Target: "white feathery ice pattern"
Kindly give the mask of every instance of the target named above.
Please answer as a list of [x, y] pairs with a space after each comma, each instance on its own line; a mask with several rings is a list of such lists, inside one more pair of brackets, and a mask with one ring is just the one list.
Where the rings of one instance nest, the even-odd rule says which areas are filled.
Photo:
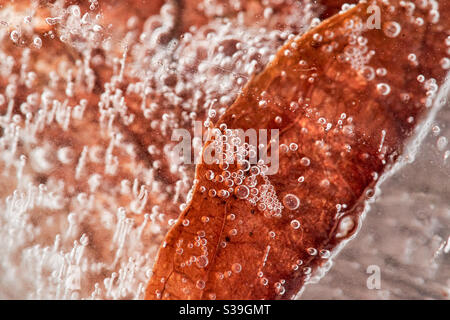
[[[194, 27], [176, 39], [166, 41], [176, 27], [176, 2], [167, 0], [158, 13], [148, 17], [139, 30], [136, 16], [129, 16], [125, 27], [117, 31], [115, 25], [107, 25], [99, 3], [93, 0], [88, 8], [57, 1], [44, 9], [45, 16], [40, 16], [39, 1], [30, 1], [24, 9], [13, 3], [0, 5], [0, 78], [5, 88], [0, 94], [0, 259], [0, 299], [142, 299], [155, 257], [169, 224], [179, 213], [193, 182], [194, 167], [177, 163], [170, 154], [171, 130], [181, 127], [191, 130], [193, 120], [218, 119], [252, 75], [262, 70], [279, 46], [293, 34], [299, 34], [309, 27], [317, 12], [316, 7], [307, 1], [288, 12], [279, 12], [273, 8], [282, 6], [284, 1], [268, 1], [262, 18], [254, 28], [248, 25], [238, 5], [228, 13], [218, 2], [199, 1], [200, 11], [211, 20], [199, 28]], [[126, 126], [132, 124], [136, 115], [126, 106], [129, 95], [137, 96], [140, 112], [155, 137], [155, 143], [144, 147], [151, 162], [138, 161], [136, 147], [127, 139]], [[68, 55], [43, 58], [48, 45], [63, 45]], [[83, 121], [87, 121], [99, 135], [95, 137], [83, 135]], [[107, 79], [100, 79], [95, 67], [113, 70]], [[279, 31], [274, 24], [276, 16], [289, 24], [285, 30]], [[158, 175], [160, 167], [169, 168], [170, 180]], [[98, 109], [100, 118], [92, 121], [89, 107]], [[90, 105], [92, 95], [99, 95], [98, 105]], [[49, 28], [43, 35], [36, 32], [40, 28]], [[96, 82], [104, 82], [99, 94]], [[233, 17], [225, 21], [220, 17], [228, 14]], [[72, 139], [71, 130], [81, 136]]]

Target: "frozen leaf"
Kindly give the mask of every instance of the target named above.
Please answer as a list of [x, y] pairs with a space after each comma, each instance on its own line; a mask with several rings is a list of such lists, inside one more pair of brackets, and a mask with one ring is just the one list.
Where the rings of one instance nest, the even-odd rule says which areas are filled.
[[[274, 175], [265, 175], [264, 165], [248, 169], [245, 164], [202, 164], [197, 166], [193, 198], [168, 234], [161, 248], [146, 293], [147, 299], [286, 299], [294, 297], [306, 283], [318, 280], [331, 266], [331, 259], [345, 243], [355, 235], [378, 185], [384, 178], [414, 155], [409, 146], [419, 143], [426, 118], [432, 116], [439, 106], [439, 88], [445, 81], [450, 11], [449, 3], [422, 2], [415, 7], [406, 5], [403, 1], [368, 1], [333, 17], [305, 34], [286, 43], [263, 72], [253, 78], [217, 124], [221, 139], [233, 138], [230, 129], [279, 129], [279, 150], [273, 150], [277, 144], [264, 145], [272, 153], [280, 151], [279, 169]], [[232, 156], [240, 157], [239, 151]]]

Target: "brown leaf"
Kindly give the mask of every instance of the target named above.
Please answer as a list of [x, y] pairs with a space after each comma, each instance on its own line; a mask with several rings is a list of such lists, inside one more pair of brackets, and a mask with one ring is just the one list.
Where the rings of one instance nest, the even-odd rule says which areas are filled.
[[359, 2], [360, 1], [354, 0], [346, 0], [344, 4], [342, 0], [323, 0], [319, 2], [324, 8], [320, 16], [321, 19], [326, 19], [332, 16], [337, 13], [342, 9], [343, 5], [346, 6], [353, 5]]
[[[226, 171], [223, 166], [202, 164], [197, 167], [193, 198], [168, 234], [161, 248], [146, 293], [146, 299], [286, 299], [294, 297], [308, 281], [317, 280], [331, 265], [331, 258], [345, 242], [355, 234], [378, 184], [399, 164], [406, 162], [405, 146], [419, 133], [423, 120], [439, 106], [431, 104], [436, 98], [438, 85], [442, 85], [449, 62], [447, 55], [449, 41], [450, 7], [449, 2], [440, 2], [438, 11], [431, 3], [424, 2], [415, 9], [401, 5], [401, 1], [370, 1], [331, 18], [299, 38], [293, 39], [280, 49], [276, 57], [263, 72], [250, 81], [240, 96], [216, 125], [232, 129], [279, 129], [279, 143], [289, 148], [281, 147], [278, 173], [269, 176], [257, 175], [257, 169], [239, 172], [233, 163]], [[366, 23], [373, 12], [366, 11], [374, 3], [381, 9], [381, 29], [368, 29]], [[229, 191], [226, 176], [234, 173], [243, 174], [243, 185], [235, 187], [240, 181], [233, 180], [235, 191], [227, 198], [221, 191]], [[250, 195], [245, 199], [241, 199], [248, 189]], [[254, 181], [248, 178], [253, 173]], [[209, 180], [212, 176], [221, 178]], [[296, 198], [300, 201], [297, 209]]]

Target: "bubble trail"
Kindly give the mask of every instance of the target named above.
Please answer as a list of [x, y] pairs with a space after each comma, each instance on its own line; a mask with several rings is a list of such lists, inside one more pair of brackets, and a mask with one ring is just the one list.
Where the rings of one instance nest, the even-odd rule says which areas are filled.
[[[295, 297], [307, 283], [317, 281], [331, 266], [330, 260], [346, 242], [356, 234], [364, 213], [368, 208], [367, 190], [372, 190], [400, 165], [404, 163], [403, 154], [411, 143], [420, 142], [424, 121], [434, 114], [439, 105], [435, 103], [439, 90], [445, 90], [446, 69], [439, 63], [447, 54], [446, 40], [450, 24], [450, 2], [423, 2], [413, 10], [404, 9], [402, 1], [367, 1], [334, 16], [306, 33], [287, 42], [263, 72], [252, 79], [235, 102], [219, 120], [218, 126], [231, 128], [280, 129], [280, 146], [296, 143], [299, 150], [280, 152], [279, 172], [271, 176], [255, 175], [251, 180], [257, 182], [251, 187], [265, 194], [253, 199], [240, 199], [233, 194], [227, 199], [211, 198], [200, 192], [198, 188], [215, 189], [222, 187], [222, 183], [204, 178], [207, 171], [222, 172], [219, 166], [203, 164], [196, 167], [197, 184], [191, 200], [179, 220], [188, 218], [191, 222], [187, 229], [179, 222], [170, 230], [160, 251], [146, 293], [146, 299], [206, 299], [211, 295], [218, 299], [289, 299]], [[370, 16], [367, 7], [374, 4], [379, 5], [383, 20], [389, 23], [380, 29], [368, 28], [366, 22]], [[175, 255], [175, 243], [198, 241], [193, 235], [201, 231], [206, 244], [187, 247], [182, 255]], [[299, 207], [292, 211], [275, 201], [288, 193], [300, 199]], [[200, 269], [185, 261], [201, 254], [208, 256], [209, 265]], [[232, 273], [232, 263], [240, 263], [241, 273]], [[290, 225], [294, 218], [303, 227], [296, 229]], [[417, 64], [412, 64], [408, 56], [412, 52], [417, 58]], [[207, 212], [210, 220], [205, 225], [200, 218]], [[300, 164], [304, 156], [311, 160], [307, 167]], [[233, 163], [227, 169], [231, 174], [238, 171]], [[225, 219], [231, 211], [237, 216], [231, 221]], [[367, 78], [368, 67], [378, 71]], [[244, 173], [236, 182], [247, 179], [250, 173]], [[260, 98], [264, 98], [264, 108], [259, 107]], [[266, 260], [264, 249], [271, 248]], [[304, 182], [298, 183], [298, 176], [304, 176]], [[292, 102], [298, 103], [298, 108], [290, 107]], [[201, 288], [194, 284], [203, 280]], [[305, 75], [306, 68], [313, 68]]]

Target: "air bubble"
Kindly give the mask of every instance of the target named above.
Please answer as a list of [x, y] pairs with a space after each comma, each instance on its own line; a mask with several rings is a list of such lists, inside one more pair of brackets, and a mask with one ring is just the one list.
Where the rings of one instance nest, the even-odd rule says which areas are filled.
[[329, 250], [323, 249], [321, 250], [320, 250], [319, 254], [322, 258], [327, 259], [331, 256], [331, 254]]
[[18, 31], [17, 30], [13, 30], [10, 34], [10, 38], [13, 42], [17, 43], [19, 40], [20, 35]]
[[196, 287], [201, 290], [204, 289], [206, 284], [205, 283], [203, 280], [198, 280], [196, 283]]
[[385, 83], [378, 83], [376, 89], [377, 87], [377, 92], [382, 95], [388, 95], [390, 93], [391, 89], [389, 85]]
[[204, 268], [208, 265], [209, 261], [207, 257], [205, 255], [201, 255], [203, 256], [198, 257], [196, 263], [196, 265], [200, 268]]
[[242, 267], [241, 264], [237, 263], [235, 263], [231, 266], [233, 267], [231, 268], [234, 273], [240, 273], [242, 271]]
[[210, 118], [214, 118], [216, 115], [216, 111], [212, 109], [210, 111], [209, 109], [208, 115]]
[[267, 107], [267, 101], [265, 100], [261, 100], [258, 102], [258, 106], [261, 108], [263, 108]]
[[370, 81], [374, 79], [375, 77], [375, 72], [373, 68], [368, 66], [364, 66], [361, 70], [361, 73], [366, 80]]
[[291, 210], [295, 210], [298, 208], [300, 204], [300, 200], [296, 195], [292, 194], [288, 194], [284, 196], [283, 200], [283, 204], [287, 209]]
[[445, 57], [440, 60], [440, 64], [443, 69], [446, 70], [450, 68], [450, 59], [446, 57]]
[[292, 220], [290, 224], [293, 229], [299, 229], [301, 225], [299, 221], [297, 220]]
[[439, 151], [444, 151], [444, 150], [446, 147], [448, 143], [448, 139], [446, 137], [442, 136], [438, 138], [437, 143], [437, 147]]
[[40, 37], [35, 37], [33, 41], [34, 46], [38, 49], [40, 49], [42, 46], [42, 41]]
[[418, 16], [415, 20], [415, 24], [418, 26], [422, 26], [424, 23], [424, 22], [423, 18], [419, 17]]
[[243, 185], [242, 185], [235, 187], [235, 195], [240, 199], [246, 199], [249, 195], [250, 192], [248, 187]]
[[213, 171], [212, 170], [208, 170], [205, 175], [206, 179], [211, 180], [213, 180], [215, 175]]
[[408, 60], [412, 62], [415, 62], [417, 59], [416, 55], [412, 53], [411, 52], [408, 56]]
[[400, 24], [394, 21], [389, 21], [391, 22], [386, 22], [383, 27], [383, 30], [386, 36], [391, 38], [395, 38], [396, 37], [400, 34], [401, 30], [401, 28]]
[[317, 42], [321, 42], [323, 39], [322, 35], [321, 35], [317, 33], [316, 33], [314, 34], [313, 35], [313, 40]]
[[310, 159], [307, 157], [303, 157], [300, 161], [301, 165], [305, 166], [309, 166], [310, 164]]
[[233, 214], [229, 214], [227, 217], [227, 218], [229, 221], [233, 221], [235, 219], [235, 215]]
[[435, 126], [432, 126], [431, 130], [432, 132], [435, 136], [439, 135], [439, 134], [441, 130], [439, 126], [437, 125], [433, 125]]

